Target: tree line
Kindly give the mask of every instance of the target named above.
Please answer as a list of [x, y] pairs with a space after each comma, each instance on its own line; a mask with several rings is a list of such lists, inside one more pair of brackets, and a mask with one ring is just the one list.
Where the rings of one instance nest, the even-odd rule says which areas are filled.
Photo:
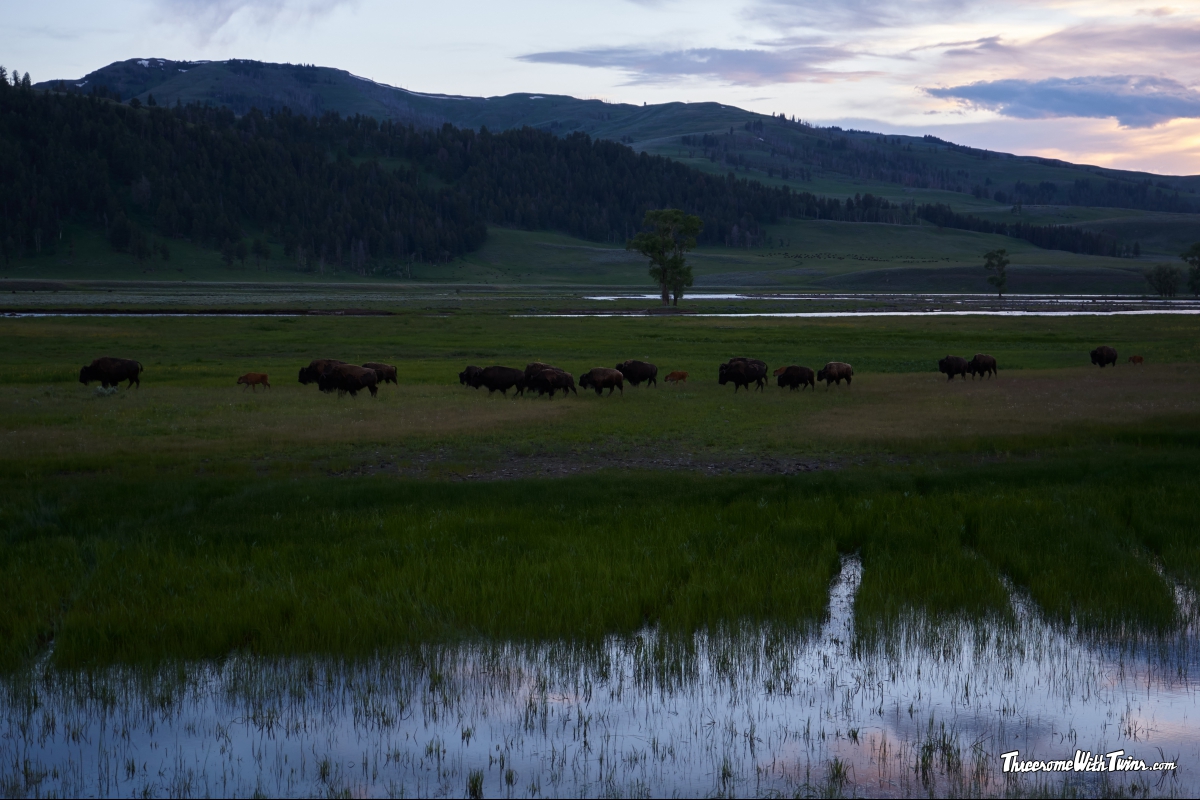
[[1041, 248], [1062, 250], [1082, 254], [1114, 257], [1124, 255], [1125, 250], [1115, 238], [1106, 234], [1087, 231], [1078, 227], [1053, 225], [1036, 225], [1024, 222], [996, 222], [972, 215], [956, 213], [946, 204], [921, 204], [916, 211], [917, 216], [940, 227], [964, 230], [982, 233], [1003, 235], [1025, 240]]
[[432, 130], [368, 118], [252, 111], [238, 118], [229, 109], [198, 105], [136, 108], [99, 96], [31, 90], [28, 80], [15, 86], [0, 80], [0, 241], [6, 258], [50, 252], [61, 238], [64, 224], [72, 221], [101, 228], [114, 248], [142, 257], [151, 254], [152, 236], [186, 239], [245, 259], [247, 239], [264, 234], [284, 244], [285, 255], [306, 270], [332, 265], [367, 273], [414, 261], [442, 262], [476, 249], [484, 242], [488, 223], [532, 230], [555, 230], [593, 241], [623, 243], [637, 234], [648, 210], [676, 207], [702, 219], [702, 244], [750, 247], [764, 243], [763, 225], [785, 217], [880, 222], [915, 222], [915, 207], [867, 195], [840, 200], [728, 176], [713, 176], [670, 160], [579, 133], [563, 137], [528, 128], [497, 133], [445, 126]]

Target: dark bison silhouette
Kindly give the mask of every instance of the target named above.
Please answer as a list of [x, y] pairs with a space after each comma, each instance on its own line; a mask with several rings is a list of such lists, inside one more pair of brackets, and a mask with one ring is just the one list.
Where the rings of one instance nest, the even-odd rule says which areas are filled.
[[350, 364], [338, 364], [320, 375], [317, 381], [319, 389], [324, 392], [337, 391], [339, 397], [346, 393], [356, 398], [358, 392], [367, 389], [374, 398], [377, 394], [378, 376], [375, 370]]
[[657, 375], [658, 369], [656, 365], [637, 360], [627, 360], [614, 367], [623, 375], [623, 379], [635, 387], [644, 381], [649, 385], [657, 385]]
[[792, 390], [800, 389], [802, 391], [805, 386], [810, 386], [815, 389], [815, 374], [813, 370], [803, 366], [792, 365], [776, 370], [777, 382], [778, 387], [788, 387]]
[[1107, 346], [1101, 346], [1091, 351], [1090, 355], [1092, 364], [1097, 365], [1103, 368], [1107, 365], [1111, 364], [1115, 368], [1118, 356], [1117, 352], [1114, 348]]
[[306, 385], [319, 382], [320, 377], [330, 371], [333, 367], [344, 364], [345, 362], [333, 359], [313, 359], [307, 367], [302, 367], [299, 371], [299, 383]]
[[557, 391], [562, 391], [565, 396], [569, 392], [578, 395], [573, 375], [559, 368], [548, 368], [537, 372], [527, 380], [527, 388], [538, 392], [539, 397], [548, 393], [551, 399]]
[[398, 386], [397, 377], [397, 370], [395, 366], [377, 362], [368, 362], [361, 365], [365, 368], [370, 369], [376, 372], [379, 383], [389, 382]]
[[115, 387], [122, 381], [129, 380], [128, 388], [132, 388], [136, 383], [140, 389], [140, 374], [144, 369], [138, 361], [128, 359], [109, 357], [101, 357], [96, 359], [88, 365], [81, 368], [78, 380], [85, 385], [93, 381], [99, 381], [104, 388]]
[[849, 386], [851, 384], [854, 371], [851, 365], [843, 362], [828, 362], [822, 369], [817, 372], [816, 381], [825, 381], [827, 385], [827, 390], [831, 383], [835, 382], [839, 385], [844, 378]]
[[599, 397], [606, 387], [609, 391], [609, 397], [615, 389], [619, 389], [623, 395], [624, 374], [621, 370], [597, 367], [582, 375], [579, 380], [579, 387], [584, 388], [593, 388]]
[[464, 371], [459, 373], [460, 385], [469, 386], [478, 390], [480, 384], [477, 382], [478, 376], [482, 373], [482, 369], [477, 366], [467, 366]]
[[998, 375], [996, 358], [986, 354], [975, 354], [968, 364], [968, 370], [974, 379], [977, 375], [982, 378], [984, 376], [992, 377]]
[[719, 366], [719, 385], [725, 385], [731, 382], [735, 385], [735, 395], [739, 388], [744, 387], [749, 391], [749, 383], [755, 383], [757, 389], [763, 391], [766, 384], [768, 369], [767, 365], [762, 360], [736, 357]]
[[468, 384], [475, 388], [483, 387], [488, 388], [490, 396], [494, 391], [500, 391], [506, 397], [507, 389], [516, 388], [518, 394], [523, 394], [526, 387], [526, 381], [524, 373], [519, 369], [501, 366], [491, 366], [483, 369], [473, 378], [473, 382]]
[[939, 360], [938, 364], [940, 372], [947, 375], [949, 381], [955, 377], [961, 375], [964, 381], [968, 373], [968, 363], [966, 359], [960, 356], [948, 355], [944, 358]]

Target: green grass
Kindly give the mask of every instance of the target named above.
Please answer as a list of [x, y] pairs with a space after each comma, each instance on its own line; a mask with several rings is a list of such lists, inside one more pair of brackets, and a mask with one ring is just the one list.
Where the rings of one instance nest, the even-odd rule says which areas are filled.
[[[929, 618], [1008, 618], [1007, 582], [1027, 593], [1051, 619], [1096, 630], [1161, 631], [1176, 623], [1169, 579], [1200, 588], [1200, 544], [1194, 532], [1200, 443], [1200, 322], [1190, 317], [971, 318], [826, 320], [768, 320], [711, 318], [539, 319], [449, 310], [372, 318], [0, 318], [6, 348], [0, 359], [0, 664], [17, 667], [50, 645], [62, 665], [217, 656], [230, 652], [355, 654], [421, 642], [477, 637], [589, 640], [654, 624], [675, 633], [761, 621], [808, 629], [822, 618], [840, 554], [857, 553], [865, 569], [857, 601], [861, 633], [915, 611]], [[555, 362], [577, 372], [633, 356], [694, 374], [687, 386], [631, 389], [613, 398], [503, 399], [458, 386], [455, 373], [466, 364]], [[844, 358], [857, 366], [854, 386], [806, 392], [735, 393], [715, 383], [715, 364], [741, 352], [776, 364]], [[295, 369], [317, 355], [398, 363], [401, 386], [382, 388], [379, 398], [339, 399], [296, 384]], [[141, 388], [101, 397], [75, 380], [79, 366], [102, 352], [137, 357], [146, 367]], [[705, 476], [656, 466], [661, 458], [729, 466], [798, 458], [821, 469], [803, 476]], [[948, 383], [934, 371], [937, 356], [980, 349], [998, 355], [1002, 373], [994, 381]], [[549, 463], [585, 468], [579, 477], [465, 483], [413, 478], [486, 472], [532, 476]], [[1147, 366], [1099, 370], [1080, 365], [1100, 340], [1147, 356]], [[244, 371], [270, 371], [274, 389], [248, 394], [233, 382]]]
[[[1021, 240], [929, 226], [785, 220], [765, 227], [771, 244], [756, 248], [700, 247], [690, 255], [698, 290], [744, 287], [824, 291], [849, 289], [865, 281], [861, 289], [892, 291], [988, 291], [981, 255], [1005, 247], [1012, 261], [1010, 291], [1140, 292], [1150, 290], [1138, 272], [1144, 261], [1088, 256], [1038, 248]], [[0, 278], [16, 281], [141, 281], [174, 284], [182, 282], [247, 282], [267, 285], [340, 283], [352, 286], [392, 286], [485, 284], [516, 287], [634, 287], [652, 291], [644, 259], [619, 244], [590, 242], [557, 233], [490, 228], [488, 238], [479, 250], [445, 264], [413, 264], [409, 273], [396, 264], [381, 263], [378, 274], [363, 277], [325, 264], [323, 271], [311, 264], [304, 272], [283, 256], [281, 244], [267, 239], [274, 256], [267, 262], [223, 263], [218, 252], [181, 240], [169, 240], [170, 258], [164, 261], [158, 254], [145, 260], [113, 251], [98, 229], [71, 224], [65, 240], [43, 255], [13, 259], [1, 273]], [[1142, 240], [1148, 254], [1154, 247], [1173, 258], [1197, 227], [1189, 215], [1146, 215], [1115, 219], [1081, 210], [1081, 221], [1091, 227], [1117, 226]]]
[[860, 472], [822, 477], [706, 479], [679, 475], [601, 475], [555, 482], [528, 481], [467, 485], [386, 480], [164, 478], [149, 474], [6, 482], [0, 574], [0, 656], [6, 665], [20, 664], [52, 640], [60, 665], [221, 656], [229, 652], [367, 654], [379, 648], [475, 637], [589, 640], [654, 624], [672, 634], [762, 621], [804, 628], [821, 621], [840, 553], [861, 553], [865, 577], [856, 602], [862, 629], [913, 610], [935, 619], [1005, 617], [1008, 605], [1001, 575], [1031, 594], [1051, 619], [1096, 628], [1167, 629], [1176, 622], [1170, 586], [1156, 574], [1150, 557], [1162, 558], [1170, 574], [1197, 588], [1197, 543], [1188, 520], [1198, 490], [1194, 452], [1169, 449], [1155, 453], [1120, 451], [1100, 464], [1069, 458], [1031, 468], [957, 470], [954, 474]]

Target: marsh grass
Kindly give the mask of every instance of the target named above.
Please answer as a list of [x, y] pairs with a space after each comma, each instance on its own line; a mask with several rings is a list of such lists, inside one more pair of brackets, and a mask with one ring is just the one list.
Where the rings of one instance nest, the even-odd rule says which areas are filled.
[[1132, 450], [1096, 463], [1087, 458], [937, 471], [869, 470], [784, 478], [705, 478], [680, 474], [597, 474], [582, 478], [467, 484], [370, 478], [342, 481], [306, 477], [274, 478], [94, 476], [7, 483], [0, 588], [5, 664], [21, 664], [53, 640], [53, 659], [64, 665], [218, 656], [230, 652], [367, 654], [386, 647], [477, 638], [592, 640], [652, 625], [680, 633], [768, 622], [809, 629], [823, 620], [840, 553], [860, 553], [864, 573], [855, 606], [862, 631], [916, 609], [933, 619], [1003, 617], [1009, 613], [1003, 580], [1027, 592], [1052, 620], [1096, 630], [1166, 631], [1179, 623], [1170, 580], [1197, 587], [1195, 529], [1182, 523], [1200, 486], [1188, 448], [1151, 455]]

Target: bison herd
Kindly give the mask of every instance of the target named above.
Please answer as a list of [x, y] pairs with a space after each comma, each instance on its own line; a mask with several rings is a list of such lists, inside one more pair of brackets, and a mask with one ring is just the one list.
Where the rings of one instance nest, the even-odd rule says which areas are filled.
[[[606, 388], [610, 397], [616, 390], [623, 394], [625, 385], [657, 385], [658, 366], [639, 360], [625, 360], [613, 368], [597, 367], [582, 374], [577, 385], [573, 375], [559, 367], [541, 362], [529, 363], [524, 370], [506, 366], [468, 367], [459, 374], [460, 385], [476, 388], [487, 388], [489, 395], [496, 391], [505, 396], [510, 388], [523, 397], [527, 390], [553, 398], [556, 393], [579, 395], [576, 388], [592, 389], [601, 396]], [[398, 383], [396, 366], [369, 361], [360, 366], [333, 359], [315, 359], [299, 370], [299, 383], [306, 385], [316, 383], [321, 392], [356, 395], [365, 389], [375, 398], [380, 383]], [[806, 366], [790, 365], [774, 369], [778, 387], [801, 391], [823, 381], [827, 388], [832, 384], [851, 383], [855, 371], [848, 363], [832, 361], [816, 372]], [[129, 359], [102, 357], [81, 368], [78, 380], [85, 385], [97, 380], [105, 390], [127, 380], [129, 388], [140, 385], [142, 363]], [[718, 367], [718, 383], [723, 386], [733, 383], [735, 395], [740, 388], [764, 390], [768, 382], [768, 366], [763, 360], [736, 356]], [[956, 377], [993, 377], [998, 375], [996, 358], [981, 353], [968, 360], [960, 356], [948, 355], [938, 361], [939, 371], [951, 381]], [[1117, 351], [1108, 345], [1090, 351], [1091, 363], [1102, 367], [1117, 364]], [[256, 390], [258, 385], [270, 388], [267, 373], [247, 373], [237, 378], [237, 384]], [[675, 385], [687, 382], [689, 373], [673, 370], [664, 380]], [[1128, 358], [1130, 363], [1143, 364], [1143, 356], [1138, 355]]]

